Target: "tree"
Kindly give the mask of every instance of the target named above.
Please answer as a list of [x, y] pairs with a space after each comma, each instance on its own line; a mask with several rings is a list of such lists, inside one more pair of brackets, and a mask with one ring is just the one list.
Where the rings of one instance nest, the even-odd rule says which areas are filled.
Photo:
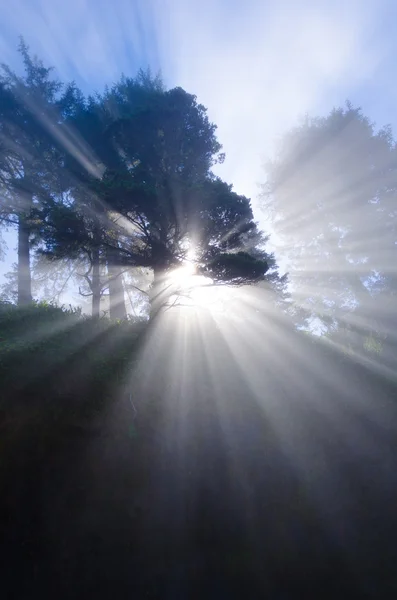
[[[164, 285], [169, 273], [189, 260], [195, 264], [198, 273], [211, 277], [214, 282], [238, 285], [260, 281], [275, 261], [264, 250], [265, 239], [256, 226], [249, 200], [233, 192], [232, 187], [213, 175], [211, 169], [216, 162], [222, 160], [221, 147], [215, 136], [215, 126], [209, 122], [205, 108], [198, 104], [195, 97], [178, 88], [166, 92], [159, 81], [141, 72], [136, 79], [123, 79], [112, 88], [85, 101], [77, 90], [71, 85], [66, 95], [64, 129], [73, 131], [84, 151], [85, 160], [75, 153], [67, 152], [65, 158], [64, 190], [67, 198], [50, 209], [45, 223], [47, 252], [55, 257], [84, 251], [89, 258], [89, 266], [86, 277], [93, 295], [93, 314], [97, 314], [101, 290], [108, 287], [111, 317], [125, 317], [124, 292], [121, 279], [124, 271], [133, 268], [149, 268], [154, 275], [151, 297], [153, 314], [162, 305], [164, 298]], [[100, 283], [98, 274], [100, 263], [107, 264], [108, 278]]]
[[394, 287], [390, 265], [396, 254], [396, 215], [395, 204], [397, 177], [396, 149], [389, 127], [378, 131], [360, 111], [349, 104], [344, 108], [334, 109], [328, 116], [321, 118], [306, 118], [281, 138], [275, 158], [267, 163], [265, 172], [267, 178], [262, 197], [263, 205], [271, 219], [278, 241], [278, 252], [288, 261], [291, 289], [297, 304], [304, 311], [306, 324], [315, 317], [323, 331], [340, 328], [342, 322], [350, 324], [359, 306], [369, 328], [369, 316], [380, 311], [373, 310], [381, 295], [388, 295]]
[[106, 208], [97, 190], [97, 182], [101, 180], [105, 167], [104, 162], [111, 162], [112, 155], [117, 159], [117, 155], [103, 140], [105, 126], [101, 119], [101, 105], [92, 97], [85, 99], [79, 89], [72, 83], [66, 89], [60, 108], [63, 120], [60, 127], [63, 146], [63, 168], [59, 178], [61, 192], [54, 203], [46, 211], [42, 234], [45, 241], [45, 255], [55, 261], [67, 257], [86, 265], [82, 276], [88, 289], [80, 292], [85, 296], [92, 296], [92, 316], [99, 316], [100, 308], [100, 301], [106, 287], [103, 276], [103, 265], [106, 264], [107, 254], [103, 244], [104, 237], [110, 235], [113, 225]]
[[[110, 139], [123, 158], [123, 163], [116, 169], [107, 169], [100, 185], [105, 185], [105, 203], [123, 218], [124, 232], [119, 231], [119, 252], [121, 263], [150, 268], [155, 276], [151, 295], [152, 312], [156, 313], [163, 298], [162, 289], [169, 273], [187, 261], [194, 262], [198, 273], [211, 277], [215, 282], [236, 285], [256, 282], [263, 278], [273, 260], [264, 250], [264, 239], [258, 231], [248, 199], [233, 192], [232, 187], [214, 176], [210, 168], [217, 162], [222, 161], [221, 147], [215, 136], [216, 127], [208, 120], [205, 108], [196, 102], [196, 97], [178, 88], [166, 92], [158, 90], [145, 105], [129, 110], [128, 104], [131, 94], [127, 94], [126, 106], [122, 105], [119, 113], [121, 117], [114, 122], [109, 131]], [[123, 90], [130, 84], [123, 82]], [[114, 92], [117, 98], [118, 86]]]
[[20, 78], [5, 65], [0, 80], [0, 183], [2, 190], [0, 213], [2, 221], [18, 227], [18, 303], [23, 304], [31, 302], [31, 248], [55, 260], [74, 260], [88, 267], [82, 274], [92, 298], [92, 315], [98, 315], [101, 296], [108, 288], [111, 317], [125, 317], [123, 274], [129, 269], [149, 268], [153, 271], [152, 305], [159, 298], [160, 288], [170, 272], [187, 261], [194, 262], [197, 273], [205, 275], [218, 284], [240, 285], [260, 281], [269, 270], [274, 271], [274, 258], [264, 250], [266, 239], [258, 230], [248, 199], [233, 192], [232, 187], [213, 175], [212, 166], [225, 158], [215, 134], [216, 128], [208, 119], [205, 108], [197, 102], [196, 97], [179, 88], [166, 91], [160, 78], [141, 71], [135, 79], [122, 77], [113, 87], [86, 99], [73, 83], [66, 86], [51, 77], [51, 71], [36, 57], [32, 58], [22, 39], [20, 47], [26, 73]]
[[18, 304], [26, 304], [32, 301], [30, 262], [30, 252], [40, 219], [40, 213], [43, 203], [50, 199], [52, 191], [56, 188], [56, 176], [58, 157], [53, 135], [53, 131], [57, 121], [54, 113], [58, 96], [62, 86], [60, 82], [51, 78], [51, 69], [44, 67], [42, 62], [35, 57], [31, 57], [23, 39], [19, 46], [25, 69], [25, 76], [19, 77], [4, 64], [0, 78], [0, 185], [1, 189], [0, 210], [0, 219], [4, 224], [15, 225], [18, 231]]

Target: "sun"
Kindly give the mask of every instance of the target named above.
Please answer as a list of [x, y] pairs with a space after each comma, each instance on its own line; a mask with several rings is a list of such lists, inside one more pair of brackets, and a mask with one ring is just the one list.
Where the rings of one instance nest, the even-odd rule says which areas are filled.
[[191, 286], [194, 282], [194, 278], [197, 277], [196, 273], [196, 269], [194, 263], [190, 261], [186, 261], [182, 266], [174, 270], [170, 275], [172, 282], [176, 285], [178, 285], [183, 288], [187, 288]]
[[[214, 314], [224, 314], [227, 306], [230, 302], [231, 294], [230, 289], [226, 286], [218, 286], [214, 284], [213, 280], [198, 273], [197, 270], [197, 256], [191, 248], [187, 253], [184, 263], [169, 273], [168, 278], [175, 290], [170, 299], [173, 306], [192, 309], [207, 310]], [[196, 311], [188, 313], [197, 315]]]
[[[225, 301], [227, 305], [228, 291], [225, 287], [220, 288], [214, 284], [210, 278], [197, 274], [194, 264], [187, 263], [173, 271], [170, 275], [170, 280], [175, 287], [175, 291], [172, 295], [171, 300], [172, 305], [190, 309], [208, 310], [212, 313], [223, 313], [225, 310]], [[196, 311], [188, 313], [197, 315]]]
[[203, 290], [213, 284], [211, 280], [197, 273], [197, 262], [196, 257], [193, 251], [189, 251], [182, 265], [170, 272], [168, 277], [175, 290], [172, 296], [172, 302], [180, 306], [191, 306], [200, 305], [201, 307], [206, 306], [206, 295]]
[[193, 248], [189, 248], [184, 259], [183, 263], [169, 274], [169, 277], [172, 283], [183, 291], [185, 291], [197, 284], [197, 278], [200, 278], [197, 274], [197, 255]]

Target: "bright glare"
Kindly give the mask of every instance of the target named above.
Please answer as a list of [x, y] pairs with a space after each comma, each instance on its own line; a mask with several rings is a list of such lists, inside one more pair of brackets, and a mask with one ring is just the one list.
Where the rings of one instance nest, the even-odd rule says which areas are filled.
[[195, 267], [194, 263], [190, 261], [186, 261], [184, 265], [178, 268], [171, 274], [171, 278], [174, 283], [179, 286], [185, 289], [190, 287], [194, 284], [195, 274]]
[[189, 248], [184, 261], [182, 265], [173, 271], [170, 275], [170, 279], [177, 288], [177, 292], [185, 293], [189, 290], [198, 285], [200, 280], [206, 279], [196, 274], [197, 270], [196, 263], [197, 265], [197, 256], [194, 248]]
[[196, 256], [194, 250], [189, 250], [184, 264], [173, 271], [170, 275], [170, 280], [174, 285], [176, 289], [170, 300], [174, 306], [204, 309], [210, 310], [211, 313], [224, 312], [225, 304], [230, 297], [230, 290], [225, 287], [214, 286], [211, 279], [197, 274], [196, 261]]

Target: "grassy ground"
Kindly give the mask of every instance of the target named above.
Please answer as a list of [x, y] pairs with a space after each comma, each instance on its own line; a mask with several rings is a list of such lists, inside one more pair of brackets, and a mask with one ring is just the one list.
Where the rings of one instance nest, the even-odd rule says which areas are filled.
[[[140, 324], [83, 319], [77, 314], [43, 305], [20, 309], [3, 305], [0, 310], [0, 374], [2, 385], [0, 433], [2, 584], [5, 598], [24, 598], [40, 593], [41, 598], [199, 598], [394, 597], [397, 591], [393, 560], [397, 527], [393, 499], [397, 487], [395, 472], [396, 439], [391, 382], [385, 384], [361, 367], [348, 365], [345, 358], [335, 358], [310, 342], [299, 342], [306, 367], [291, 363], [287, 354], [279, 357], [263, 348], [263, 354], [244, 348], [239, 365], [225, 340], [209, 326], [203, 337], [193, 335], [181, 345], [175, 334], [162, 341], [153, 335], [144, 364], [137, 367], [145, 331]], [[243, 361], [250, 369], [250, 378], [244, 370]]]

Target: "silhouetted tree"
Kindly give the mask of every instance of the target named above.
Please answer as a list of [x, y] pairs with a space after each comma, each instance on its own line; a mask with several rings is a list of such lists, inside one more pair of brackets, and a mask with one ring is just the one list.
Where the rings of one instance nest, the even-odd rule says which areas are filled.
[[40, 60], [31, 56], [25, 43], [22, 39], [19, 46], [19, 51], [22, 56], [25, 72], [23, 76], [17, 76], [7, 65], [2, 65], [2, 73], [0, 77], [0, 218], [5, 225], [16, 225], [18, 232], [18, 304], [26, 304], [32, 300], [30, 263], [30, 250], [40, 222], [43, 203], [49, 201], [56, 188], [56, 175], [59, 158], [53, 135], [57, 122], [56, 107], [62, 85], [59, 81], [51, 78], [51, 68], [46, 68]]
[[[108, 169], [101, 184], [105, 184], [105, 199], [108, 206], [123, 217], [124, 231], [119, 234], [120, 258], [128, 264], [150, 268], [153, 272], [152, 304], [164, 299], [162, 288], [168, 273], [188, 260], [195, 263], [197, 273], [209, 276], [217, 283], [240, 284], [256, 282], [263, 278], [273, 260], [264, 250], [265, 240], [257, 229], [249, 200], [233, 192], [232, 187], [213, 175], [211, 168], [217, 162], [222, 161], [221, 147], [215, 136], [215, 126], [209, 122], [205, 108], [197, 103], [196, 98], [179, 88], [168, 91], [157, 91], [145, 105], [129, 110], [128, 104], [131, 94], [126, 93], [127, 101], [121, 103], [120, 116], [111, 127], [109, 134], [112, 142], [123, 158], [122, 169]], [[121, 83], [124, 91], [135, 84], [129, 81]], [[116, 97], [119, 89], [116, 85], [115, 91]]]
[[[55, 257], [83, 250], [89, 258], [87, 277], [93, 294], [93, 314], [97, 314], [101, 289], [108, 286], [111, 317], [118, 318], [125, 316], [124, 293], [121, 277], [124, 270], [135, 267], [146, 267], [154, 272], [151, 299], [156, 308], [164, 302], [164, 284], [170, 271], [182, 265], [188, 258], [195, 263], [197, 273], [209, 276], [214, 282], [238, 285], [259, 281], [274, 264], [274, 258], [264, 251], [265, 239], [256, 227], [249, 199], [232, 192], [232, 187], [214, 176], [211, 169], [216, 162], [222, 160], [221, 147], [215, 136], [215, 126], [208, 121], [205, 108], [198, 104], [195, 97], [178, 88], [165, 92], [160, 81], [141, 72], [136, 79], [123, 79], [110, 90], [85, 101], [77, 90], [70, 85], [66, 110], [69, 114], [63, 125], [69, 136], [73, 133], [75, 141], [65, 159], [65, 182], [66, 200], [54, 206], [47, 216], [46, 228], [47, 252]], [[100, 263], [107, 263], [108, 278], [100, 283], [98, 273]], [[85, 152], [76, 153], [76, 139]]]
[[113, 87], [86, 99], [74, 83], [66, 86], [50, 77], [51, 70], [36, 58], [31, 58], [27, 47], [22, 40], [20, 47], [26, 74], [19, 78], [5, 65], [0, 83], [1, 133], [0, 173], [2, 189], [1, 214], [4, 221], [18, 225], [18, 303], [31, 302], [30, 252], [33, 241], [37, 242], [37, 250], [53, 260], [77, 261], [84, 267], [81, 276], [87, 285], [82, 294], [92, 296], [92, 314], [98, 316], [101, 296], [108, 289], [110, 316], [117, 319], [125, 317], [123, 273], [132, 268], [150, 268], [154, 277], [151, 296], [152, 306], [155, 312], [171, 290], [164, 295], [164, 285], [171, 271], [189, 261], [194, 264], [197, 273], [211, 278], [217, 284], [242, 285], [261, 281], [269, 271], [269, 279], [275, 283], [278, 279], [274, 258], [265, 251], [266, 238], [257, 228], [249, 199], [233, 192], [232, 187], [212, 174], [212, 166], [225, 158], [215, 134], [216, 126], [209, 121], [204, 107], [197, 103], [196, 97], [179, 88], [166, 91], [159, 77], [140, 71], [135, 79], [122, 77]]

